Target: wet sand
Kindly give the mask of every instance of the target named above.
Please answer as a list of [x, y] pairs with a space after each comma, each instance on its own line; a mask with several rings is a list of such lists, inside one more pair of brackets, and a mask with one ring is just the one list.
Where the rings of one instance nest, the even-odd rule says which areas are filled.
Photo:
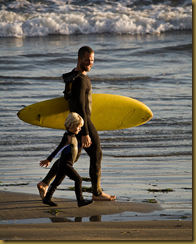
[[[54, 198], [54, 201], [60, 206], [56, 207], [51, 207], [43, 204], [38, 195], [0, 191], [0, 220], [1, 222], [0, 226], [1, 230], [0, 235], [0, 240], [192, 240], [192, 221], [176, 221], [172, 220], [156, 221], [149, 220], [145, 221], [111, 221], [101, 222], [101, 216], [105, 215], [121, 213], [126, 211], [148, 213], [162, 209], [159, 204], [155, 203], [116, 202], [95, 202], [91, 205], [80, 208], [77, 207], [76, 201], [66, 199]], [[8, 220], [21, 220], [19, 224], [10, 224]], [[41, 223], [43, 218], [49, 219], [50, 223]], [[30, 222], [32, 218], [37, 222], [28, 223], [26, 224], [24, 220], [29, 220]], [[82, 218], [89, 217], [89, 222], [82, 222]], [[75, 217], [75, 222], [69, 219]]]

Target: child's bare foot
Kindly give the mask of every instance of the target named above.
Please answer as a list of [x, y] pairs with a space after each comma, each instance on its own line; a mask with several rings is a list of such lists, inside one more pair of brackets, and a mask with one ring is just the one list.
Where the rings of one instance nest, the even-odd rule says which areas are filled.
[[114, 201], [116, 198], [116, 196], [112, 196], [107, 194], [103, 192], [102, 193], [102, 194], [98, 196], [93, 195], [92, 200], [97, 201]]
[[43, 200], [47, 192], [48, 186], [47, 184], [41, 181], [41, 182], [38, 183], [37, 186], [41, 199], [42, 198]]

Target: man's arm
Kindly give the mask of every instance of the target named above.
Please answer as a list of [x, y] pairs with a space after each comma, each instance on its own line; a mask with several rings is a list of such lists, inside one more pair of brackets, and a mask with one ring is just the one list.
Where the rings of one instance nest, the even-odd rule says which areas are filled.
[[76, 78], [72, 86], [72, 101], [74, 104], [74, 106], [76, 109], [75, 113], [76, 112], [83, 118], [84, 122], [84, 124], [82, 128], [82, 135], [83, 133], [82, 140], [82, 147], [88, 147], [92, 144], [91, 139], [89, 135], [87, 117], [86, 110], [86, 106], [85, 102], [86, 102], [85, 98], [86, 94], [86, 89], [87, 89], [85, 81], [79, 77], [77, 78]]
[[84, 136], [89, 135], [88, 127], [87, 116], [85, 106], [86, 106], [85, 102], [86, 90], [86, 84], [84, 80], [83, 80], [79, 77], [77, 77], [74, 81], [72, 87], [72, 100], [71, 98], [73, 105], [74, 103], [74, 111], [72, 112], [77, 112], [83, 119], [84, 120], [84, 124], [82, 128], [82, 133]]

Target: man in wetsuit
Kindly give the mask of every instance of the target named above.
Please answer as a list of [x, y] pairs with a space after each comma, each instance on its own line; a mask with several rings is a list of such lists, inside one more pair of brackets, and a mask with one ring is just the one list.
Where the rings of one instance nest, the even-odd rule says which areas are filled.
[[[94, 51], [90, 47], [84, 46], [79, 49], [78, 54], [78, 58], [77, 67], [69, 73], [62, 75], [66, 84], [72, 81], [71, 93], [69, 98], [70, 112], [75, 112], [79, 114], [84, 120], [84, 125], [81, 131], [77, 137], [79, 141], [81, 141], [82, 146], [90, 157], [90, 170], [89, 170], [92, 186], [93, 191], [93, 195], [92, 199], [96, 201], [105, 201], [103, 200], [111, 201], [117, 198], [115, 196], [111, 196], [103, 192], [100, 185], [101, 173], [101, 167], [102, 153], [99, 136], [96, 129], [93, 124], [90, 117], [91, 115], [92, 102], [91, 89], [91, 83], [90, 78], [86, 75], [91, 69], [93, 65], [94, 61]], [[39, 182], [37, 186], [42, 198], [44, 196], [48, 186], [48, 182], [55, 176], [56, 172], [51, 169], [46, 177], [44, 177], [48, 179]], [[58, 168], [58, 159], [54, 164], [54, 168]]]

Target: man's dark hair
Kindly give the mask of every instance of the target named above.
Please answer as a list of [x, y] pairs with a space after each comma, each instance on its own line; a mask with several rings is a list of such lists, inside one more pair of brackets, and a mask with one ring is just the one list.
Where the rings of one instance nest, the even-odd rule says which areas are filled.
[[91, 48], [87, 46], [84, 46], [80, 48], [78, 52], [78, 57], [80, 57], [82, 59], [87, 51], [89, 54], [94, 53], [94, 52]]

